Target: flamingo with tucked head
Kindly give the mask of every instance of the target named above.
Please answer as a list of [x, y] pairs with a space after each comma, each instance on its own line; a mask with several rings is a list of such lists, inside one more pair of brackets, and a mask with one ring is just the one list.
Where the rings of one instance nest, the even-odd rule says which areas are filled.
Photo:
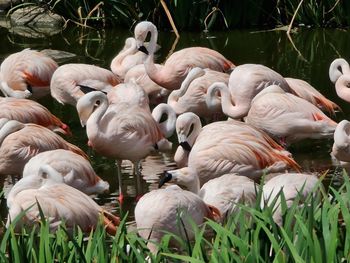
[[101, 217], [108, 233], [115, 235], [116, 229], [120, 222], [119, 218], [104, 210], [94, 201], [89, 196], [78, 190], [68, 185], [64, 184], [62, 175], [49, 165], [45, 164], [40, 167], [37, 176], [27, 176], [18, 181], [9, 193], [7, 200], [7, 205], [9, 209], [6, 226], [9, 227], [11, 221], [21, 215], [21, 217], [14, 228], [19, 230], [26, 226], [31, 227], [40, 221], [41, 212], [44, 215], [51, 231], [55, 231], [63, 221], [68, 231], [72, 232], [75, 227], [79, 226], [83, 232], [90, 232], [98, 223]]
[[50, 84], [51, 78], [58, 66], [56, 62], [51, 58], [43, 53], [29, 49], [24, 49], [24, 50], [10, 55], [3, 61], [0, 67], [0, 89], [5, 96], [20, 98], [38, 98], [49, 94], [50, 90]]

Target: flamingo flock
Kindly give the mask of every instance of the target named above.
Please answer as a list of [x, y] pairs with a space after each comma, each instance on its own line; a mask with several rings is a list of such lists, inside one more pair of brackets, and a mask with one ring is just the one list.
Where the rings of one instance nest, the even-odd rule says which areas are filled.
[[[59, 65], [51, 58], [41, 52], [28, 49], [9, 55], [2, 63], [0, 69], [0, 90], [4, 96], [0, 98], [0, 174], [22, 177], [7, 194], [8, 217], [6, 226], [10, 226], [16, 217], [21, 216], [14, 229], [33, 226], [40, 218], [39, 206], [47, 219], [53, 232], [63, 221], [69, 231], [78, 225], [84, 232], [93, 229], [101, 218], [108, 233], [115, 234], [119, 223], [119, 218], [96, 203], [89, 195], [109, 192], [109, 183], [100, 178], [92, 167], [89, 156], [80, 148], [67, 141], [72, 134], [69, 127], [42, 105], [32, 99], [50, 95], [62, 105], [68, 104], [74, 106], [80, 122], [85, 129], [88, 144], [97, 154], [116, 161], [119, 203], [124, 201], [121, 166], [123, 160], [130, 160], [133, 165], [137, 191], [135, 219], [139, 235], [150, 242], [146, 243], [152, 253], [157, 253], [157, 245], [166, 231], [190, 239], [194, 237], [191, 224], [203, 224], [207, 219], [223, 222], [240, 208], [236, 204], [255, 205], [260, 182], [262, 191], [261, 209], [265, 209], [282, 190], [289, 205], [293, 199], [315, 194], [319, 179], [313, 174], [306, 173], [294, 159], [288, 147], [304, 139], [334, 139], [332, 155], [343, 167], [350, 169], [350, 121], [344, 120], [338, 123], [332, 119], [340, 107], [304, 80], [284, 77], [276, 71], [260, 64], [248, 64], [236, 65], [217, 51], [202, 47], [185, 48], [175, 52], [162, 64], [155, 64], [155, 52], [159, 49], [157, 27], [150, 22], [144, 21], [136, 25], [133, 37], [126, 39], [124, 47], [111, 62], [111, 70], [92, 65], [75, 63]], [[177, 168], [165, 171], [159, 182], [159, 189], [146, 192], [141, 189], [142, 171], [140, 163], [152, 153], [172, 151], [174, 130], [177, 137], [177, 148], [173, 158]], [[330, 63], [329, 76], [340, 99], [350, 102], [350, 67], [345, 59], [339, 58]], [[279, 199], [274, 205], [274, 220], [279, 226], [284, 225]], [[183, 228], [178, 225], [179, 212], [182, 216]], [[144, 43], [150, 33], [150, 43]], [[265, 175], [273, 178], [265, 182]]]

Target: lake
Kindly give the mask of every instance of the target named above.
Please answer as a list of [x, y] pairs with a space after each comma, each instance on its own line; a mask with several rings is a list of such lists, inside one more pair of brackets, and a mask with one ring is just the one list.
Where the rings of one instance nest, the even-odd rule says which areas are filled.
[[[158, 41], [161, 47], [157, 61], [162, 62], [172, 50], [193, 46], [203, 46], [217, 50], [237, 65], [245, 63], [256, 63], [263, 64], [275, 70], [286, 77], [300, 78], [307, 81], [342, 108], [343, 112], [339, 112], [332, 118], [338, 121], [350, 117], [350, 105], [337, 97], [334, 86], [330, 81], [328, 75], [328, 69], [330, 64], [335, 58], [342, 57], [348, 60], [350, 56], [350, 35], [348, 30], [336, 29], [316, 29], [300, 28], [292, 36], [292, 43], [287, 37], [286, 32], [281, 30], [259, 31], [253, 29], [216, 32], [182, 32], [177, 40], [172, 32], [160, 32]], [[123, 47], [125, 39], [133, 35], [132, 31], [126, 28], [98, 30], [75, 27], [69, 27], [61, 31], [50, 31], [44, 34], [28, 30], [15, 30], [0, 26], [0, 34], [2, 38], [0, 44], [0, 61], [10, 54], [26, 48], [30, 48], [39, 50], [50, 49], [65, 51], [75, 54], [75, 56], [58, 59], [58, 64], [73, 63], [88, 63], [108, 68], [112, 59]], [[82, 148], [90, 156], [93, 167], [99, 176], [110, 183], [110, 194], [94, 197], [97, 202], [113, 213], [122, 214], [129, 211], [129, 218], [133, 219], [133, 209], [135, 205], [135, 181], [132, 175], [132, 169], [129, 163], [124, 163], [122, 171], [123, 175], [123, 190], [126, 195], [125, 201], [121, 207], [117, 200], [118, 192], [116, 168], [113, 161], [100, 156], [88, 148], [85, 130], [81, 127], [75, 108], [69, 105], [63, 106], [47, 96], [39, 101], [70, 126], [74, 136], [66, 139]], [[332, 177], [334, 173], [338, 174], [342, 171], [333, 164], [330, 155], [333, 140], [306, 140], [292, 145], [289, 150], [305, 172], [324, 172], [329, 171], [329, 180], [325, 183], [337, 186], [340, 182], [338, 176]], [[154, 154], [146, 158], [142, 163], [143, 187], [144, 192], [157, 188], [158, 180], [163, 171], [176, 168], [173, 158], [177, 139], [173, 135], [172, 140], [175, 144], [173, 151], [165, 154]], [[17, 178], [6, 177], [1, 179], [5, 189], [9, 187]], [[1, 216], [6, 217], [6, 204], [3, 198]]]

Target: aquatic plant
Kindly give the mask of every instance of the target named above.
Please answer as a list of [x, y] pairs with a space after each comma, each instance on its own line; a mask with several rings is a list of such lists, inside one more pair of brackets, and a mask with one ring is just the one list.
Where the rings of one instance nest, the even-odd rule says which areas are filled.
[[160, 28], [187, 30], [200, 30], [252, 27], [276, 27], [289, 24], [300, 25], [327, 27], [342, 27], [350, 25], [350, 2], [335, 0], [320, 1], [316, 0], [277, 0], [273, 1], [265, 0], [250, 0], [246, 1], [234, 0], [204, 0], [198, 1], [176, 0], [111, 0], [107, 1], [93, 0], [27, 0], [10, 10], [12, 11], [19, 7], [27, 5], [38, 5], [63, 16], [66, 20], [82, 26], [104, 27], [109, 26], [125, 26], [130, 28], [140, 20], [149, 20], [153, 22]]
[[[169, 233], [164, 236], [159, 246], [159, 251], [157, 255], [152, 255], [147, 248], [147, 241], [138, 236], [135, 229], [129, 231], [125, 216], [115, 236], [109, 236], [101, 225], [87, 235], [78, 229], [72, 234], [67, 232], [63, 225], [54, 233], [50, 233], [47, 223], [43, 217], [38, 226], [31, 229], [24, 229], [19, 233], [14, 232], [13, 224], [4, 231], [0, 245], [0, 257], [2, 262], [41, 262], [45, 261], [72, 262], [130, 262], [144, 262], [145, 258], [149, 258], [153, 262], [164, 262], [169, 259], [173, 262], [289, 262], [343, 262], [350, 259], [350, 183], [349, 178], [345, 175], [343, 184], [339, 189], [329, 188], [326, 193], [320, 185], [315, 190], [316, 194], [310, 195], [306, 199], [296, 198], [290, 207], [286, 206], [286, 201], [282, 193], [276, 198], [281, 197], [281, 205], [283, 217], [283, 226], [278, 226], [273, 220], [273, 210], [275, 199], [269, 207], [261, 210], [259, 200], [254, 208], [239, 204], [240, 210], [229, 218], [223, 225], [210, 220], [202, 226], [193, 226], [196, 236], [194, 241], [183, 240]], [[169, 246], [169, 241], [175, 237], [179, 242], [180, 248], [174, 249]], [[260, 193], [257, 199], [261, 199]]]

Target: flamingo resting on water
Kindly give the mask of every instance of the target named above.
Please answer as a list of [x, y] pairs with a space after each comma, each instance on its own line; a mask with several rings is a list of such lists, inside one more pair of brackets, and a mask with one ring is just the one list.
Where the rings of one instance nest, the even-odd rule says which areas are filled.
[[223, 115], [221, 107], [221, 100], [218, 96], [216, 99], [216, 106], [212, 102], [212, 107], [208, 109], [206, 102], [206, 96], [208, 87], [215, 82], [223, 82], [227, 84], [229, 79], [229, 74], [215, 71], [208, 69], [202, 69], [197, 67], [192, 69], [182, 83], [180, 89], [172, 91], [168, 98], [168, 103], [175, 111], [179, 115], [185, 112], [193, 112], [200, 117], [204, 118], [207, 120], [213, 119], [219, 115]]
[[5, 98], [0, 97], [0, 118], [6, 118], [12, 120], [16, 120], [23, 123], [34, 123], [45, 127], [53, 131], [61, 133], [67, 135], [72, 135], [68, 125], [64, 124], [61, 120], [50, 112], [47, 108], [35, 101], [27, 99], [23, 99], [13, 98], [9, 97]]
[[26, 49], [9, 55], [2, 63], [0, 67], [0, 89], [4, 95], [4, 96], [20, 98], [38, 98], [49, 94], [51, 77], [58, 66], [56, 62], [51, 58], [43, 53], [29, 49]]
[[66, 149], [74, 152], [88, 159], [87, 155], [78, 147], [66, 141], [61, 137], [47, 128], [34, 124], [24, 124], [14, 120], [0, 119], [0, 174], [5, 175], [21, 175], [25, 164], [34, 156], [41, 152], [58, 149]]
[[58, 68], [53, 75], [51, 81], [50, 89], [52, 97], [62, 104], [69, 104], [75, 106], [79, 98], [83, 96], [85, 93], [96, 90], [108, 92], [115, 86], [121, 82], [121, 80], [109, 70], [94, 65], [84, 64], [78, 64], [72, 63], [70, 64], [65, 64], [59, 67]]
[[49, 165], [63, 176], [63, 182], [89, 195], [92, 194], [97, 194], [104, 193], [109, 191], [109, 184], [98, 176], [93, 169], [89, 161], [80, 155], [68, 150], [62, 149], [57, 149], [48, 151], [42, 152], [31, 158], [24, 167], [23, 172], [23, 177], [40, 175], [40, 167], [45, 164]]
[[[265, 133], [248, 124], [233, 120], [212, 123], [205, 126], [200, 130], [196, 129], [195, 140], [188, 157], [188, 166], [177, 170], [167, 171], [161, 181], [160, 186], [168, 181], [172, 181], [180, 185], [185, 184], [190, 191], [197, 193], [202, 185], [211, 179], [215, 178], [227, 173], [235, 173], [246, 176], [253, 179], [259, 179], [265, 173], [269, 173], [282, 172], [291, 168], [299, 171], [299, 165], [291, 158], [291, 154], [273, 140]], [[193, 118], [193, 123], [198, 122], [198, 119]], [[191, 115], [195, 115], [189, 112], [184, 114]]]
[[337, 123], [331, 119], [318, 108], [309, 102], [292, 94], [284, 92], [278, 85], [271, 85], [262, 91], [252, 100], [250, 109], [246, 118], [245, 117], [245, 122], [254, 126], [264, 131], [272, 137], [284, 144], [288, 144], [307, 138], [319, 139], [320, 138], [332, 138]]
[[64, 183], [62, 175], [49, 165], [45, 164], [39, 168], [38, 175], [34, 176], [28, 176], [23, 178], [16, 183], [9, 193], [7, 200], [7, 205], [9, 210], [8, 215], [8, 219], [6, 225], [8, 228], [12, 221], [22, 214], [22, 216], [14, 227], [19, 230], [26, 226], [31, 227], [40, 221], [40, 213], [42, 212], [49, 225], [50, 230], [53, 232], [64, 222], [66, 229], [71, 233], [76, 226], [79, 226], [83, 232], [90, 232], [98, 223], [101, 217], [108, 233], [115, 235], [116, 231], [116, 227], [120, 222], [119, 218], [104, 210], [86, 194]]

